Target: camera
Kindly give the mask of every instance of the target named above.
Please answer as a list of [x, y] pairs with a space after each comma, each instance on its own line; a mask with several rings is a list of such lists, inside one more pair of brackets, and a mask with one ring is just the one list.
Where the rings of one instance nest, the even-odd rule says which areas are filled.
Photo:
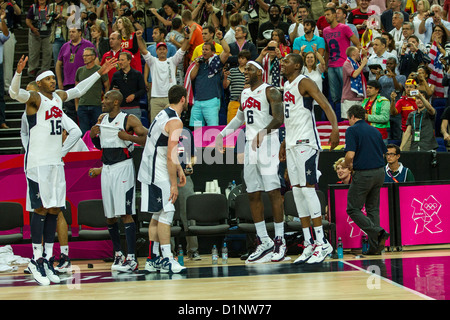
[[198, 58], [198, 62], [201, 63], [205, 63], [206, 59], [202, 56]]
[[283, 11], [282, 13], [287, 16], [292, 14], [292, 10], [291, 6], [284, 6]]
[[235, 7], [235, 3], [233, 1], [229, 1], [226, 5], [226, 12], [231, 12]]
[[53, 24], [54, 21], [57, 16], [57, 13], [53, 12], [48, 15], [49, 17], [49, 18], [47, 22], [48, 26], [49, 25]]
[[410, 93], [411, 96], [415, 96], [419, 94], [419, 90], [411, 90]]
[[124, 9], [123, 11], [123, 15], [124, 17], [128, 17], [132, 16], [132, 12], [131, 10], [127, 8], [128, 9]]

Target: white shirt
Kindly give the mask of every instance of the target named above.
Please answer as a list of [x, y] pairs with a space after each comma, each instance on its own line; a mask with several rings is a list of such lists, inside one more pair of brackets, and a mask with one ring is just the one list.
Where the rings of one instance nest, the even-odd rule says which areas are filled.
[[[397, 55], [390, 53], [386, 51], [380, 56], [379, 56], [375, 53], [370, 56], [368, 60], [368, 62], [364, 69], [366, 70], [364, 71], [369, 71], [369, 80], [373, 80], [376, 79], [376, 76], [370, 72], [369, 66], [371, 65], [375, 65], [379, 64], [382, 68], [384, 70], [386, 69], [386, 65], [387, 59], [391, 57], [395, 58], [398, 63]], [[397, 75], [399, 73], [397, 69], [396, 71]]]

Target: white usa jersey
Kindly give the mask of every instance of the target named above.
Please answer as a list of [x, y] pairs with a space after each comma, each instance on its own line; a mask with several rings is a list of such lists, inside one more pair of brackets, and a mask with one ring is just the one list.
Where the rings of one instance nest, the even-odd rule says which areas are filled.
[[284, 92], [283, 96], [284, 104], [284, 116], [286, 148], [291, 148], [297, 145], [309, 146], [317, 150], [322, 150], [321, 148], [319, 136], [316, 125], [316, 121], [314, 116], [313, 101], [312, 97], [303, 97], [300, 93], [298, 88], [301, 81], [307, 77], [303, 75], [299, 75], [291, 84], [288, 80], [284, 85]]
[[[266, 90], [271, 85], [264, 83], [253, 91], [249, 88], [244, 89], [241, 94], [241, 103], [242, 109], [244, 113], [246, 125], [246, 141], [254, 140], [253, 139], [261, 129], [265, 128], [273, 119], [270, 105], [267, 99]], [[274, 130], [270, 133], [278, 132]]]
[[[169, 138], [168, 134], [165, 130], [165, 127], [168, 121], [181, 121], [176, 112], [176, 111], [169, 107], [168, 107], [160, 111], [151, 124], [149, 129], [138, 175], [138, 180], [142, 183], [150, 185], [156, 182], [165, 181], [169, 181], [169, 175], [167, 167], [167, 150]], [[177, 157], [177, 153], [173, 156]]]
[[62, 159], [62, 133], [63, 129], [62, 122], [63, 113], [62, 106], [63, 103], [60, 97], [54, 92], [52, 96], [52, 100], [39, 93], [41, 100], [39, 108], [36, 114], [30, 116], [26, 116], [27, 125], [25, 126], [28, 136], [27, 144], [25, 147], [25, 170], [44, 165], [56, 165], [63, 164]]

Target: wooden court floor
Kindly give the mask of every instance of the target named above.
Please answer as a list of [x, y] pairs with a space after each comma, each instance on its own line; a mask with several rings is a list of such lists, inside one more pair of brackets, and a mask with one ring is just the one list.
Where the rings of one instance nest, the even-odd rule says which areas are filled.
[[[208, 255], [203, 255], [201, 261], [184, 261], [188, 271], [184, 274], [148, 274], [144, 272], [145, 258], [139, 258], [140, 272], [133, 274], [113, 274], [110, 270], [110, 264], [100, 260], [83, 260], [73, 261], [74, 273], [64, 275], [62, 283], [57, 285], [38, 286], [31, 277], [23, 272], [25, 266], [20, 266], [18, 271], [0, 274], [0, 300], [179, 300], [230, 300], [234, 301], [283, 300], [450, 300], [450, 248], [450, 244], [440, 246], [405, 249], [399, 252], [387, 252], [377, 257], [358, 257], [348, 251], [343, 260], [329, 259], [318, 265], [306, 265], [296, 266], [292, 262], [297, 256], [289, 256], [290, 260], [279, 263], [269, 263], [253, 265], [247, 265], [237, 258], [230, 258], [228, 264], [212, 266]], [[88, 264], [92, 264], [93, 268], [88, 268]]]

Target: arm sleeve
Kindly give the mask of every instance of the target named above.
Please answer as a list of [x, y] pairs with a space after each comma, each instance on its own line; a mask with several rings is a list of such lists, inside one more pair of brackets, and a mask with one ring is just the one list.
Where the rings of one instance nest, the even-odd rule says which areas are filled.
[[9, 90], [10, 97], [20, 102], [25, 103], [29, 100], [30, 96], [29, 92], [20, 88], [21, 82], [21, 75], [23, 74], [19, 74], [16, 72], [11, 82], [11, 84]]
[[221, 137], [226, 137], [228, 133], [229, 134], [233, 132], [239, 128], [244, 122], [245, 119], [243, 111], [240, 109], [239, 108], [236, 114], [236, 115], [220, 133], [223, 136]]
[[94, 74], [79, 83], [73, 88], [66, 91], [67, 95], [67, 97], [66, 101], [73, 100], [71, 99], [79, 98], [85, 94], [92, 86], [95, 82], [101, 78], [100, 74], [96, 71]]

